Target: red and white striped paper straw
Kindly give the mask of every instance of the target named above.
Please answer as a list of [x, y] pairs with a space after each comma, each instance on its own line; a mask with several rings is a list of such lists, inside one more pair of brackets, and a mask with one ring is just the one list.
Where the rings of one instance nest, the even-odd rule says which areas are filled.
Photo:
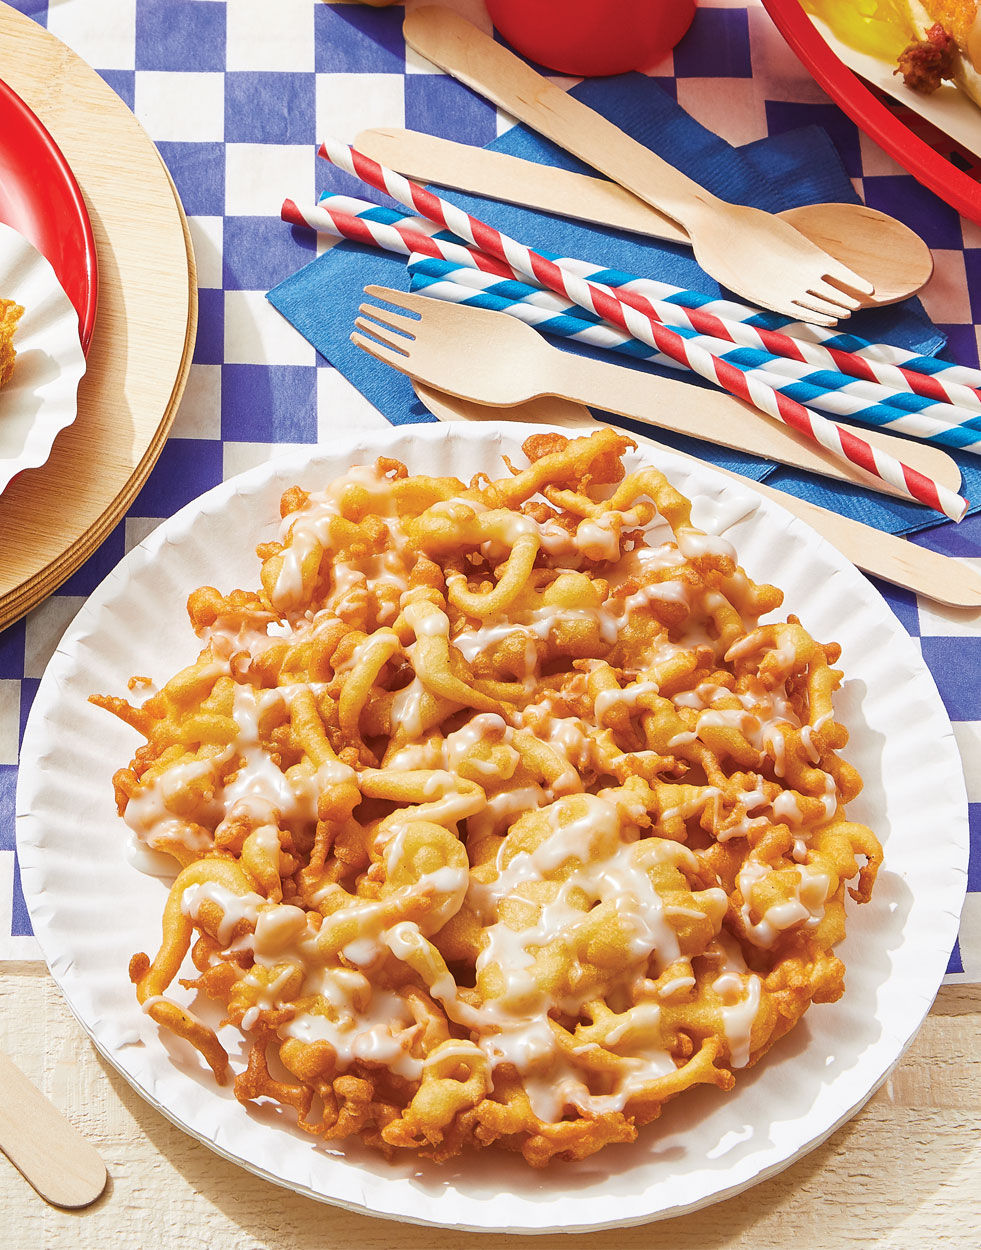
[[[417, 252], [407, 256], [411, 271], [413, 258], [452, 267], [450, 289], [458, 282], [481, 289], [502, 281], [519, 286], [522, 293], [512, 296], [523, 306], [530, 305], [571, 318], [579, 312], [578, 306], [529, 281], [510, 267], [454, 240], [432, 238], [442, 227], [424, 218], [382, 209], [366, 200], [333, 194], [325, 197], [313, 208], [301, 209], [290, 199], [283, 204], [282, 214], [285, 220], [403, 255], [420, 233], [430, 239], [425, 256]], [[932, 402], [927, 411], [909, 411], [897, 404], [891, 416], [880, 409], [901, 393], [874, 382], [842, 379], [847, 382], [800, 402], [833, 418], [845, 416], [888, 429], [981, 454], [981, 430], [971, 441], [958, 428], [975, 420], [975, 413], [952, 405]], [[738, 365], [781, 393], [798, 379], [806, 379], [811, 365], [784, 357], [770, 357], [770, 363], [750, 370]], [[626, 301], [628, 292], [652, 301], [644, 308], [669, 327], [686, 326], [685, 309], [625, 285], [617, 284], [617, 291]], [[727, 361], [731, 350], [740, 351], [739, 325], [725, 321], [732, 329], [725, 339], [703, 336], [700, 346]], [[588, 279], [598, 268], [580, 262], [552, 257], [559, 266]], [[615, 335], [625, 342], [633, 342], [627, 334], [606, 324], [592, 322], [601, 336]], [[686, 367], [650, 348], [650, 358], [676, 368]], [[876, 413], [871, 419], [866, 408]]]
[[[883, 388], [893, 394], [916, 393], [949, 410], [951, 422], [959, 425], [981, 411], [981, 391], [972, 384], [979, 371], [951, 365], [934, 376], [903, 363], [915, 354], [881, 344], [865, 344], [866, 354], [861, 350], [847, 351], [832, 344], [830, 331], [808, 324], [796, 322], [793, 333], [766, 330], [753, 324], [751, 318], [758, 310], [734, 302], [714, 301], [709, 305], [691, 306], [673, 297], [684, 293], [670, 285], [641, 279], [615, 283], [618, 298], [668, 326], [691, 329], [706, 338], [713, 338], [757, 350], [766, 350], [803, 367], [843, 373], [860, 385]], [[312, 228], [370, 242], [360, 234], [355, 236], [349, 223], [342, 228], [329, 217], [341, 212], [370, 218], [378, 206], [353, 197], [333, 195], [321, 200], [317, 208], [328, 211], [327, 219], [287, 201], [292, 214], [285, 219], [300, 225], [299, 216]], [[527, 276], [507, 267], [507, 273], [484, 263], [480, 251], [466, 248], [461, 265], [528, 284]], [[555, 265], [580, 277], [594, 281], [604, 267], [575, 259], [552, 256]], [[406, 228], [429, 235], [443, 228], [437, 223], [404, 214], [402, 220], [390, 224], [400, 230]], [[426, 253], [430, 258], [451, 259], [448, 242], [444, 251]], [[934, 408], [930, 414], [944, 421], [944, 416]], [[377, 246], [386, 246], [380, 237], [376, 237]], [[547, 300], [553, 297], [538, 287]], [[399, 245], [386, 250], [403, 251]]]
[[[981, 413], [981, 372], [952, 364], [931, 373], [905, 362], [921, 359], [912, 352], [882, 344], [871, 344], [859, 339], [854, 341], [863, 345], [851, 351], [835, 345], [834, 332], [811, 324], [795, 322], [793, 330], [768, 330], [753, 324], [752, 317], [759, 311], [733, 301], [713, 301], [707, 305], [692, 306], [674, 297], [683, 293], [677, 288], [642, 278], [615, 284], [620, 300], [642, 310], [669, 327], [689, 328], [702, 335], [769, 352], [800, 364], [844, 374], [857, 380], [899, 393], [914, 393], [937, 404], [945, 404], [967, 413]], [[359, 215], [377, 206], [353, 197], [333, 195], [318, 206]], [[572, 258], [551, 257], [556, 266], [593, 281], [603, 267]], [[437, 223], [406, 215], [401, 224], [428, 235], [443, 228]], [[524, 283], [527, 277], [512, 270], [509, 276]], [[311, 220], [310, 227], [331, 231], [327, 223], [315, 227]], [[482, 254], [468, 249], [471, 258]]]
[[805, 435], [839, 457], [890, 483], [901, 493], [959, 521], [967, 511], [968, 501], [925, 475], [877, 449], [851, 431], [834, 424], [680, 336], [612, 289], [575, 275], [410, 180], [379, 164], [347, 145], [327, 139], [320, 148], [320, 155], [488, 254], [662, 352], [769, 415]]
[[379, 222], [338, 208], [332, 203], [301, 208], [291, 199], [285, 199], [280, 215], [284, 221], [407, 256], [415, 252], [431, 257], [444, 259], [469, 268], [476, 268], [501, 278], [511, 278], [515, 275], [510, 267], [487, 255], [458, 243], [435, 239], [424, 228], [443, 229], [430, 223], [417, 220], [392, 223]]

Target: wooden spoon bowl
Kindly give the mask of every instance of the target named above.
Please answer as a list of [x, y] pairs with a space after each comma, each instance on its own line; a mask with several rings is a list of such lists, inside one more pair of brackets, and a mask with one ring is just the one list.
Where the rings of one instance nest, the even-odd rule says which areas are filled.
[[932, 275], [934, 262], [930, 249], [914, 231], [893, 217], [864, 205], [843, 203], [825, 203], [786, 210], [778, 214], [820, 247], [873, 283], [875, 294], [863, 302], [863, 306], [874, 307], [896, 303], [919, 291]]

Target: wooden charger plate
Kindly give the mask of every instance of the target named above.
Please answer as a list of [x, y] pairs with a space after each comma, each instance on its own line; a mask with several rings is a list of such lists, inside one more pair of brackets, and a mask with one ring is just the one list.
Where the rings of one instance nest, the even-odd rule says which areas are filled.
[[47, 463], [18, 476], [0, 498], [0, 627], [8, 625], [44, 599], [86, 560], [116, 525], [135, 498], [162, 450], [188, 376], [197, 322], [197, 282], [192, 247], [184, 213], [168, 173], [148, 136], [122, 101], [82, 59], [35, 22], [0, 3], [0, 44], [4, 49], [3, 77], [40, 118], [61, 148], [81, 188], [94, 230], [100, 275], [97, 317], [86, 373], [79, 387], [77, 420], [59, 435]]

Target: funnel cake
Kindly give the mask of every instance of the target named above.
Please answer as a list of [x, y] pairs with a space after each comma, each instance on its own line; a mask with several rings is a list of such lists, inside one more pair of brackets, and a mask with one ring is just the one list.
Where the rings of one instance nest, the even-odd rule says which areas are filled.
[[25, 309], [12, 300], [0, 298], [0, 388], [8, 381], [13, 371], [16, 355], [13, 340], [17, 325]]
[[[626, 437], [605, 428], [583, 438], [536, 434], [523, 444], [528, 463], [498, 481], [413, 476], [395, 459], [357, 468], [314, 495], [294, 487], [282, 497], [280, 538], [259, 548], [259, 590], [197, 589], [187, 607], [202, 648], [199, 659], [143, 702], [94, 696], [147, 739], [114, 780], [119, 812], [139, 841], [177, 861], [158, 953], [134, 955], [129, 970], [144, 1012], [198, 1049], [220, 1083], [232, 1079], [237, 1097], [293, 1107], [300, 1127], [329, 1141], [355, 1136], [390, 1155], [409, 1150], [440, 1160], [490, 1144], [518, 1151], [535, 1167], [633, 1139], [669, 1099], [700, 1083], [726, 1090], [816, 1003], [839, 998], [845, 970], [833, 950], [844, 934], [845, 899], [868, 900], [882, 853], [874, 834], [845, 815], [862, 781], [837, 753], [848, 739], [833, 710], [838, 647], [814, 641], [797, 619], [758, 624], [780, 606], [781, 591], [749, 579], [728, 543], [693, 526], [688, 502], [655, 468], [625, 475]], [[234, 1075], [223, 1042], [174, 984], [217, 1001], [248, 1043], [248, 1064]]]

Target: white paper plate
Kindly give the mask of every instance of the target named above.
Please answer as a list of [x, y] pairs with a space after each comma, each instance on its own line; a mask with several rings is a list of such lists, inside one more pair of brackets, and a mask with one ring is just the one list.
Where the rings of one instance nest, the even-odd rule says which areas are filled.
[[18, 231], [0, 223], [0, 297], [14, 300], [25, 308], [15, 333], [14, 341], [17, 357], [11, 378], [0, 390], [0, 493], [21, 470], [38, 467], [46, 462], [57, 434], [73, 422], [77, 414], [77, 388], [87, 366], [79, 340], [78, 316], [48, 262]]
[[929, 95], [907, 88], [901, 76], [894, 74], [895, 65], [879, 58], [861, 52], [840, 41], [825, 22], [811, 13], [810, 19], [831, 49], [848, 68], [871, 84], [921, 116], [969, 151], [981, 158], [981, 109], [955, 84], [946, 82]]
[[581, 1163], [534, 1172], [518, 1158], [491, 1149], [442, 1166], [414, 1160], [390, 1165], [357, 1144], [333, 1150], [293, 1128], [272, 1110], [246, 1109], [215, 1084], [185, 1043], [161, 1035], [139, 1010], [125, 971], [131, 952], [156, 950], [167, 883], [139, 874], [126, 860], [127, 831], [115, 814], [110, 778], [138, 745], [135, 733], [85, 701], [90, 692], [125, 693], [130, 674], [164, 679], [199, 649], [183, 614], [186, 595], [201, 583], [227, 589], [258, 584], [254, 544], [276, 533], [279, 494], [294, 482], [311, 489], [381, 453], [398, 457], [414, 472], [501, 473], [500, 451], [516, 454], [529, 426], [424, 425], [371, 434], [272, 462], [219, 486], [166, 522], [130, 554], [91, 597], [65, 636], [41, 683], [25, 736], [17, 799], [17, 837], [24, 887], [34, 927], [52, 973], [96, 1045], [150, 1103], [217, 1152], [290, 1189], [352, 1209], [409, 1221], [484, 1230], [527, 1232], [598, 1229], [676, 1215], [732, 1194], [779, 1170], [824, 1139], [864, 1103], [903, 1053], [933, 1001], [955, 939], [966, 882], [968, 839], [965, 787], [951, 726], [918, 651], [871, 585], [815, 532], [769, 501], [742, 490], [700, 464], [644, 449], [633, 462], [657, 462], [688, 495], [706, 497], [695, 517], [719, 517], [750, 575], [785, 588], [786, 604], [819, 639], [840, 641], [847, 677], [836, 706], [853, 733], [846, 755], [862, 770], [867, 788], [850, 810], [875, 828], [885, 845], [886, 863], [870, 905], [850, 908], [848, 940], [839, 949], [848, 967], [846, 996], [836, 1005], [815, 1007], [728, 1096], [705, 1088], [685, 1093], [631, 1146], [613, 1146]]

